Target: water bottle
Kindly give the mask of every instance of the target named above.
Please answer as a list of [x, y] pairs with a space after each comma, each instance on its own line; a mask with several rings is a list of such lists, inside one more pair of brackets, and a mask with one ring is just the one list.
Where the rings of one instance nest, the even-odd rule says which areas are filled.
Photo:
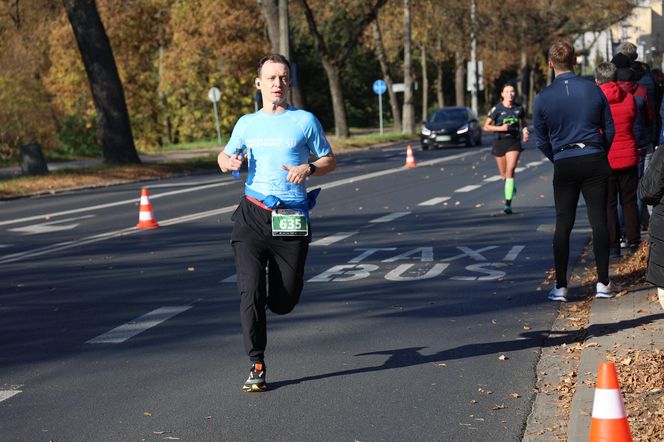
[[[236, 149], [235, 153], [238, 159], [241, 161], [243, 160], [243, 151], [242, 147], [240, 147]], [[240, 177], [240, 171], [239, 169], [237, 170], [233, 170], [231, 174], [233, 179], [239, 179]]]

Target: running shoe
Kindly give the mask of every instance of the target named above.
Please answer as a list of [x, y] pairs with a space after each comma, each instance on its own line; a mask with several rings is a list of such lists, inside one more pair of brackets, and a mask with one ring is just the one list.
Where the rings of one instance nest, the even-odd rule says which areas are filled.
[[264, 363], [257, 362], [253, 363], [250, 369], [250, 373], [248, 378], [245, 382], [243, 386], [243, 391], [248, 392], [262, 392], [268, 389], [266, 382], [266, 372]]
[[558, 301], [565, 302], [567, 301], [567, 297], [568, 291], [567, 287], [563, 287], [559, 288], [554, 287], [549, 293], [548, 295], [548, 299], [554, 301]]
[[511, 205], [504, 205], [503, 212], [506, 214], [510, 214], [514, 213], [512, 211]]
[[597, 283], [596, 288], [596, 293], [595, 298], [610, 298], [614, 297], [616, 293], [620, 291], [622, 288], [616, 285], [609, 281], [609, 284], [605, 285], [600, 282]]

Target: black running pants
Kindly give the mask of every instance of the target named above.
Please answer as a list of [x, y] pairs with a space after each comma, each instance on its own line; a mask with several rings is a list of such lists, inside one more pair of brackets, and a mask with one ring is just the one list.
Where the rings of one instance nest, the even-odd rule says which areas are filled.
[[263, 361], [267, 340], [266, 308], [277, 314], [286, 314], [292, 311], [299, 300], [304, 284], [304, 269], [310, 236], [273, 237], [271, 231], [271, 212], [243, 198], [232, 217], [234, 224], [230, 242], [234, 253], [238, 288], [240, 292], [240, 310], [244, 347], [252, 362]]
[[587, 214], [592, 230], [593, 248], [599, 282], [608, 284], [609, 246], [609, 235], [607, 223], [607, 184], [611, 169], [605, 154], [591, 154], [562, 159], [555, 162], [553, 183], [556, 212], [556, 225], [553, 243], [557, 287], [567, 287], [567, 270], [569, 258], [569, 244], [571, 232], [575, 222], [576, 211], [580, 194], [583, 194], [587, 209]]

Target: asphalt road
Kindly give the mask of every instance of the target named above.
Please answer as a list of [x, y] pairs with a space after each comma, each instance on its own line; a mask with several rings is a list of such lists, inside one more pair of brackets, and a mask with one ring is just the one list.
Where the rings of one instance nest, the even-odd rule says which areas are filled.
[[[534, 399], [535, 365], [558, 306], [538, 290], [552, 264], [551, 240], [554, 217], [550, 163], [529, 146], [521, 157], [513, 215], [502, 215], [502, 187], [487, 143], [482, 147], [421, 151], [414, 145], [417, 168], [404, 169], [405, 145], [340, 155], [338, 169], [327, 177], [310, 179], [309, 188], [323, 187], [312, 217], [314, 240], [310, 249], [302, 301], [289, 316], [269, 315], [267, 363], [269, 392], [249, 395], [240, 390], [249, 368], [242, 348], [232, 254], [229, 243], [232, 212], [242, 192], [241, 183], [216, 173], [0, 202], [0, 433], [2, 441], [225, 441], [248, 440], [301, 441], [449, 441], [520, 440]], [[159, 229], [137, 231], [139, 187], [147, 185]], [[584, 216], [573, 236], [573, 249], [577, 254], [588, 235]]]

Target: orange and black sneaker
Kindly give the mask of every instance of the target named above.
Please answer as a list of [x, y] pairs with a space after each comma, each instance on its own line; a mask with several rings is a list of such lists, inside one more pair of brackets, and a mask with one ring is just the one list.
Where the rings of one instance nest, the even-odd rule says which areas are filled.
[[245, 382], [243, 386], [243, 391], [248, 392], [262, 392], [267, 390], [265, 364], [260, 362], [256, 362], [251, 365], [250, 373], [248, 378]]

